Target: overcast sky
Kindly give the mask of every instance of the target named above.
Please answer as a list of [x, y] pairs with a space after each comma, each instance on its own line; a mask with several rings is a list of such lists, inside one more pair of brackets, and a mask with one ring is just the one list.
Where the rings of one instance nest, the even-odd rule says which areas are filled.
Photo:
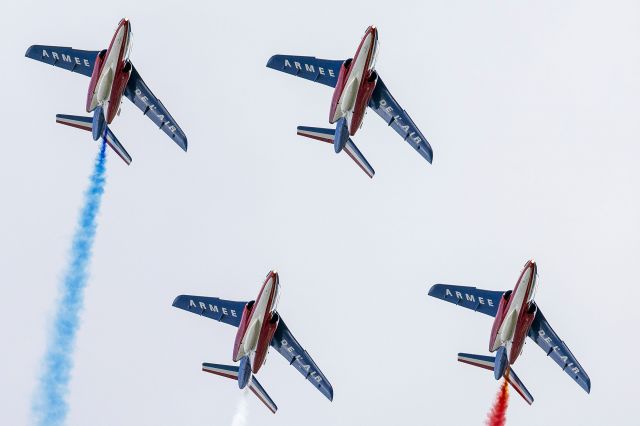
[[[7, 9], [0, 30], [4, 70], [0, 81], [3, 148], [0, 158], [0, 331], [1, 425], [29, 425], [31, 401], [80, 204], [98, 146], [85, 132], [55, 124], [55, 113], [83, 114], [89, 78], [23, 58], [29, 44], [48, 44], [95, 50], [106, 48], [120, 18], [130, 17], [134, 33], [131, 62], [189, 136], [189, 152], [185, 154], [126, 99], [112, 129], [134, 159], [130, 168], [109, 151], [106, 188], [75, 357], [68, 423], [72, 425], [160, 424], [230, 425], [240, 396], [236, 383], [201, 372], [201, 362], [230, 363], [235, 329], [171, 307], [175, 295], [186, 293], [242, 300], [254, 298], [267, 271], [277, 267], [281, 280], [280, 314], [332, 383], [336, 396], [331, 404], [273, 350], [258, 378], [280, 408], [275, 416], [253, 397], [249, 401], [249, 425], [482, 424], [499, 386], [490, 373], [456, 362], [457, 351], [487, 354], [491, 318], [427, 297], [431, 284], [445, 282], [499, 290], [512, 289], [526, 259], [537, 260], [540, 276], [536, 302], [589, 374], [593, 390], [589, 396], [530, 340], [514, 368], [537, 400], [531, 407], [513, 393], [508, 414], [510, 424], [636, 424], [639, 314], [638, 258], [640, 254], [640, 147], [640, 5], [636, 2], [507, 2], [172, 2], [115, 0], [109, 3], [22, 1]], [[380, 49], [376, 68], [388, 87], [424, 133], [435, 151], [431, 166], [370, 111], [354, 140], [378, 173], [371, 181], [345, 155], [336, 156], [330, 146], [296, 136], [296, 125], [327, 126], [331, 89], [265, 68], [269, 56], [280, 52], [341, 60], [353, 55], [367, 25], [379, 27]]]

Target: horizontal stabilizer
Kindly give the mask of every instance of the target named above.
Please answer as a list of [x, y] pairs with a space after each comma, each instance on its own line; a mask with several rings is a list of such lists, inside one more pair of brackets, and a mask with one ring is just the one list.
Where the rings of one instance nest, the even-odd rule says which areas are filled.
[[132, 158], [118, 140], [110, 129], [107, 126], [106, 132], [106, 136], [105, 138], [107, 143], [122, 159], [128, 165], [130, 165]]
[[[91, 117], [73, 116], [75, 115], [56, 114], [56, 121], [57, 123], [92, 132], [93, 119]], [[128, 165], [131, 163], [132, 159], [131, 157], [109, 128], [107, 128], [104, 137], [106, 142], [122, 159]]]
[[299, 126], [297, 128], [297, 133], [298, 135], [314, 139], [333, 144], [335, 133], [335, 129], [319, 128], [315, 127]]
[[93, 119], [90, 117], [75, 116], [71, 115], [57, 114], [56, 117], [56, 121], [57, 123], [77, 128], [91, 132]]
[[473, 354], [459, 353], [458, 356], [458, 361], [464, 363], [478, 367], [493, 371], [495, 364], [495, 357], [478, 355]]
[[[202, 366], [203, 371], [236, 380], [238, 379], [238, 375], [239, 367], [235, 366], [209, 363], [203, 363]], [[254, 394], [275, 414], [277, 410], [277, 406], [258, 381], [254, 376], [252, 376], [249, 383], [249, 387]]]
[[237, 366], [223, 365], [221, 364], [203, 363], [202, 368], [203, 371], [218, 375], [232, 379], [237, 380], [239, 368]]
[[509, 367], [509, 372], [506, 378], [511, 386], [515, 389], [524, 400], [530, 405], [532, 404], [534, 400], [532, 396], [518, 377], [513, 369]]
[[[495, 357], [463, 353], [458, 353], [458, 361], [464, 363], [474, 366], [492, 371], [494, 370], [495, 361]], [[530, 406], [533, 403], [534, 399], [531, 394], [527, 389], [511, 367], [509, 367], [508, 372], [505, 376], [509, 383]]]
[[359, 150], [350, 137], [345, 144], [344, 149], [346, 152], [359, 167], [371, 178], [373, 178], [375, 171], [363, 155]]
[[256, 396], [275, 414], [278, 408], [274, 402], [266, 392], [258, 381], [255, 376], [252, 376], [249, 385], [249, 387]]
[[[332, 144], [334, 143], [335, 129], [331, 129], [302, 126], [298, 126], [297, 131], [298, 135]], [[344, 146], [344, 150], [355, 163], [371, 178], [373, 178], [375, 171], [367, 160], [350, 138], [349, 138]]]

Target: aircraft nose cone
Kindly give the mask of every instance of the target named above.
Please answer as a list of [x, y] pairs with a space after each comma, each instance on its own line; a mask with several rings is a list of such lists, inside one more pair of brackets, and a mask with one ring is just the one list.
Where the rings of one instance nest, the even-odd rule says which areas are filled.
[[368, 27], [366, 32], [367, 34], [371, 34], [373, 36], [374, 40], [377, 40], [378, 36], [378, 31], [375, 25], [372, 25]]
[[273, 280], [277, 283], [279, 282], [279, 275], [277, 271], [275, 270], [271, 270], [268, 274], [266, 280], [268, 281], [272, 279]]

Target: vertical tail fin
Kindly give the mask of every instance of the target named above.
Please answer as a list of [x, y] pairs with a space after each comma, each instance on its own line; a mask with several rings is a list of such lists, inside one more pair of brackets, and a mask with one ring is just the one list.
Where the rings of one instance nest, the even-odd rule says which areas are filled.
[[[463, 353], [458, 353], [458, 361], [464, 363], [474, 366], [492, 371], [494, 371], [495, 365], [495, 357]], [[534, 399], [523, 383], [518, 377], [513, 369], [509, 365], [508, 369], [508, 373], [505, 373], [505, 377], [509, 383], [530, 406], [533, 403]]]
[[[250, 389], [266, 407], [275, 414], [278, 408], [275, 403], [267, 393], [255, 376], [252, 375], [249, 381], [248, 385]], [[235, 366], [209, 363], [203, 363], [202, 366], [203, 371], [236, 380], [238, 379], [239, 367]]]
[[[92, 132], [93, 128], [93, 120], [91, 117], [73, 116], [75, 115], [56, 114], [56, 121], [57, 123], [73, 127]], [[106, 142], [122, 159], [128, 165], [131, 163], [132, 159], [131, 157], [110, 129], [106, 127], [104, 135], [104, 138]]]

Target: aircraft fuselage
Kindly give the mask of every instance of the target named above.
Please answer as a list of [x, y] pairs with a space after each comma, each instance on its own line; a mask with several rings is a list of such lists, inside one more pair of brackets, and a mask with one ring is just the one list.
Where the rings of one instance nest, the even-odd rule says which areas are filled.
[[128, 59], [130, 51], [131, 33], [131, 25], [127, 19], [122, 19], [119, 24], [113, 36], [108, 49], [97, 55], [88, 90], [86, 108], [87, 112], [94, 111], [97, 107], [101, 107], [107, 124], [112, 122], [119, 110], [122, 97], [131, 73], [131, 65]]
[[347, 119], [350, 135], [354, 135], [361, 126], [368, 103], [371, 97], [377, 81], [377, 74], [374, 69], [375, 60], [378, 44], [378, 35], [376, 27], [370, 26], [367, 30], [353, 58], [344, 62], [340, 70], [334, 92], [331, 107], [329, 121], [333, 124], [343, 117]]
[[537, 274], [536, 262], [528, 261], [523, 269], [515, 287], [511, 292], [505, 293], [501, 299], [493, 325], [490, 338], [490, 351], [494, 352], [504, 345], [507, 352], [509, 363], [513, 364], [521, 352], [526, 337], [538, 307], [534, 303], [534, 297]]
[[232, 360], [237, 361], [247, 357], [250, 362], [253, 374], [257, 373], [266, 360], [268, 349], [279, 322], [279, 317], [276, 311], [280, 287], [278, 273], [272, 270], [267, 276], [255, 301], [247, 303], [244, 308], [241, 320], [236, 336]]

